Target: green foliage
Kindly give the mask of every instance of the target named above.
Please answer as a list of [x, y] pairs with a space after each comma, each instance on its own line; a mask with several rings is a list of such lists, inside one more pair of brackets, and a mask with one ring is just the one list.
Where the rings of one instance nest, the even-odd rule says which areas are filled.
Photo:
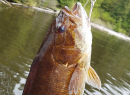
[[109, 21], [111, 23], [115, 23], [115, 21], [109, 14], [109, 12], [105, 12], [107, 11], [103, 12], [99, 15], [101, 15], [101, 19], [105, 21], [105, 22]]
[[59, 3], [59, 7], [62, 7], [67, 6], [71, 8], [74, 3], [74, 0], [57, 0]]
[[112, 23], [114, 26], [115, 24], [115, 30], [122, 33], [127, 34], [128, 34], [130, 28], [129, 23], [130, 25], [130, 4], [129, 0], [104, 0], [101, 5], [101, 9], [103, 9], [106, 13], [107, 11], [107, 15], [108, 15], [112, 18], [114, 19], [108, 19], [106, 15], [106, 18], [104, 15], [103, 18], [104, 16], [103, 20], [105, 21], [108, 21]]

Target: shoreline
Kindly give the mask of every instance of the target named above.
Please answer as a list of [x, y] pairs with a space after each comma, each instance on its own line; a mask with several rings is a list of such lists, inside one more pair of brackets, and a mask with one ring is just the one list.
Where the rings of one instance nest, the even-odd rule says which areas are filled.
[[58, 14], [59, 12], [58, 11], [47, 8], [42, 8], [30, 6], [25, 5], [18, 3], [11, 3], [11, 5], [15, 5], [20, 6], [26, 8], [31, 8], [38, 11], [43, 12], [54, 14]]
[[130, 37], [121, 33], [114, 31], [104, 26], [99, 25], [91, 22], [91, 26], [94, 28], [95, 28], [104, 32], [106, 32], [110, 35], [113, 35], [120, 38], [121, 39], [128, 41], [130, 41]]
[[[124, 40], [129, 41], [130, 41], [130, 37], [121, 33], [114, 31], [104, 26], [99, 25], [92, 22], [91, 21], [91, 25], [92, 27], [102, 31], [106, 32], [110, 35], [113, 35], [118, 37]], [[30, 6], [24, 5], [23, 4], [10, 2], [11, 5], [15, 5], [27, 8], [31, 8], [38, 11], [43, 12], [44, 12], [57, 15], [59, 12], [60, 11], [50, 9], [48, 8], [42, 8]]]

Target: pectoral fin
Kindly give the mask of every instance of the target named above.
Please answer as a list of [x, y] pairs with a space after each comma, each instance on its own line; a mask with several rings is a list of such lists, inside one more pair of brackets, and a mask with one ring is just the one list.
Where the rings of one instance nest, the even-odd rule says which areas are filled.
[[78, 94], [76, 93], [80, 93], [78, 92], [82, 93], [79, 95], [83, 95], [85, 84], [85, 70], [82, 68], [78, 66], [77, 66], [72, 75], [71, 80], [70, 78], [69, 89], [69, 95], [75, 94], [76, 95]]
[[96, 88], [100, 89], [101, 87], [101, 83], [100, 79], [94, 69], [90, 66], [87, 72], [87, 75], [86, 80], [87, 84], [88, 84]]

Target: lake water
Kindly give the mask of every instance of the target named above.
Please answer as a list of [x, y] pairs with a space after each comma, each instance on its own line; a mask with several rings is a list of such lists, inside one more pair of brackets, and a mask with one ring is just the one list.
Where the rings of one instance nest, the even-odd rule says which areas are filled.
[[[0, 95], [22, 95], [22, 92], [29, 72], [30, 66], [39, 48], [48, 28], [55, 16], [53, 14], [49, 14], [44, 12], [39, 12], [32, 9], [28, 9], [20, 7], [15, 6], [11, 8], [8, 7], [4, 5], [0, 5]], [[86, 87], [84, 95], [130, 95], [130, 43], [129, 41], [125, 41], [117, 37], [113, 36], [101, 31], [95, 30], [97, 29], [92, 29], [93, 36], [92, 55], [92, 59], [91, 64], [98, 74], [100, 78], [102, 83], [102, 87], [101, 90], [96, 89], [86, 84]]]

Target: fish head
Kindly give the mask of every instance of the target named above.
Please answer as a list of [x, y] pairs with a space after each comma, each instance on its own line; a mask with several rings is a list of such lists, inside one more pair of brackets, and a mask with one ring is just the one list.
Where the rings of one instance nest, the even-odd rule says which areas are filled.
[[83, 7], [82, 7], [81, 3], [76, 3], [72, 10], [72, 11], [66, 6], [62, 9], [58, 15], [55, 20], [55, 23], [53, 28], [55, 33], [54, 32], [54, 37], [53, 54], [54, 58], [58, 63], [63, 64], [66, 66], [76, 63], [76, 62], [84, 53], [88, 51], [88, 47], [89, 48], [91, 47], [92, 39], [91, 30], [91, 26], [87, 16], [87, 14]]

